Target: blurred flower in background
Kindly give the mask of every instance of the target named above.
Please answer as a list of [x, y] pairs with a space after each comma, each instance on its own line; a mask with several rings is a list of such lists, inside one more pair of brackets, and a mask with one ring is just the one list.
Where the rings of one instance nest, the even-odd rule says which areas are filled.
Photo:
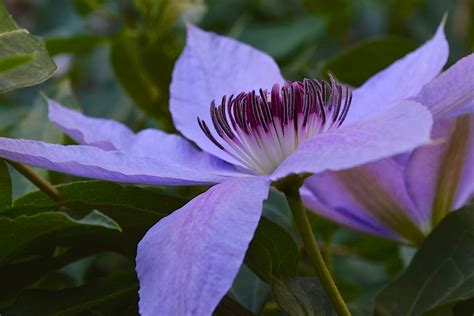
[[[360, 88], [354, 91], [354, 96], [370, 87], [378, 86], [380, 94], [385, 99], [397, 89], [407, 83], [407, 88], [402, 88], [405, 98], [413, 98], [430, 109], [436, 122], [433, 128], [432, 137], [435, 144], [427, 145], [397, 159], [391, 158], [345, 171], [329, 172], [309, 178], [302, 192], [306, 205], [312, 210], [325, 217], [347, 226], [381, 236], [417, 245], [421, 244], [424, 238], [450, 211], [458, 209], [469, 202], [474, 192], [474, 176], [472, 168], [474, 156], [473, 130], [471, 115], [457, 116], [471, 111], [474, 100], [474, 54], [465, 57], [425, 86], [411, 91], [413, 76], [403, 69], [403, 64], [409, 64], [409, 60], [416, 53], [412, 53], [376, 75]], [[396, 84], [391, 85], [390, 81], [401, 69], [402, 75]], [[380, 102], [376, 99], [377, 92], [368, 96], [376, 108]], [[384, 80], [388, 81], [386, 86], [376, 83]], [[430, 56], [442, 62], [433, 52]], [[444, 46], [443, 50], [446, 58], [448, 49]]]

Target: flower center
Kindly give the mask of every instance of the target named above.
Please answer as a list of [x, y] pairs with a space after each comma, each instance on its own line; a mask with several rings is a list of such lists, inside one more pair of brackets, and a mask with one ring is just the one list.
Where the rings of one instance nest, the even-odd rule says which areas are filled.
[[305, 142], [317, 135], [339, 127], [347, 116], [352, 97], [351, 89], [338, 83], [331, 77], [329, 82], [306, 79], [301, 82], [288, 82], [282, 88], [276, 83], [270, 91], [260, 89], [258, 94], [254, 91], [247, 93], [242, 92], [236, 96], [232, 95], [228, 98], [224, 96], [218, 107], [213, 100], [210, 106], [210, 113], [214, 129], [220, 140], [215, 137], [204, 120], [198, 118], [198, 124], [208, 138], [219, 148], [233, 157], [246, 167], [260, 174], [271, 174], [279, 165], [283, 161]]

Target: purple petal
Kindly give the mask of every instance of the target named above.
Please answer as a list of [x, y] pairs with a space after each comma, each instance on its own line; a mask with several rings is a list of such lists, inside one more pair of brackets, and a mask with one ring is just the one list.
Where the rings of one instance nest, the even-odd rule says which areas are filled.
[[388, 157], [411, 150], [429, 141], [432, 122], [431, 114], [424, 106], [412, 101], [403, 101], [395, 106], [377, 113], [366, 119], [319, 135], [305, 143], [283, 162], [272, 175], [272, 180], [276, 180], [291, 174], [312, 173], [316, 174], [328, 170], [342, 170]]
[[407, 98], [416, 96], [421, 90], [423, 86], [432, 80], [439, 74], [447, 60], [449, 52], [449, 48], [444, 33], [444, 22], [442, 22], [433, 38], [417, 49], [378, 73], [372, 77], [359, 88], [354, 91], [351, 109], [346, 120], [349, 122], [353, 122], [367, 116], [372, 112], [399, 102]]
[[[432, 135], [436, 145], [429, 145], [416, 149], [409, 160], [406, 171], [406, 180], [409, 193], [420, 210], [426, 214], [427, 222], [431, 223], [433, 212], [446, 212], [460, 208], [468, 202], [474, 191], [474, 116], [463, 116], [455, 119], [442, 120], [434, 125]], [[438, 197], [438, 203], [435, 202]]]
[[474, 111], [474, 54], [470, 54], [460, 60], [437, 78], [425, 86], [415, 99], [417, 101], [428, 107], [431, 111], [435, 120], [438, 120], [446, 116], [452, 117], [460, 114]]
[[191, 164], [187, 166], [175, 163], [171, 160], [132, 156], [116, 151], [107, 151], [93, 146], [66, 146], [28, 140], [18, 140], [0, 137], [0, 157], [47, 169], [83, 177], [121, 182], [147, 184], [167, 184], [171, 185], [215, 183], [224, 181], [230, 176], [238, 176], [240, 174], [228, 168], [209, 167]]
[[61, 130], [77, 142], [81, 144], [89, 145], [101, 148], [105, 150], [120, 150], [128, 147], [129, 139], [133, 136], [133, 132], [126, 126], [115, 121], [97, 118], [93, 118], [87, 117], [80, 113], [66, 108], [55, 101], [48, 99], [48, 107], [49, 111], [48, 116], [49, 120], [53, 123]]
[[[350, 228], [373, 235], [395, 240], [401, 240], [401, 236], [396, 235], [394, 232], [381, 225], [370, 216], [359, 210], [340, 208], [331, 208], [321, 202], [317, 195], [306, 185], [300, 189], [301, 196], [306, 207], [310, 210], [325, 218], [344, 226]], [[313, 176], [306, 181], [309, 180], [317, 176]]]
[[88, 117], [78, 112], [65, 108], [53, 100], [49, 100], [49, 119], [60, 129], [76, 141], [81, 144], [93, 146], [110, 151], [117, 150], [130, 155], [136, 156], [170, 160], [175, 164], [189, 165], [191, 161], [197, 170], [201, 168], [211, 170], [215, 167], [219, 169], [225, 168], [224, 162], [207, 153], [199, 151], [190, 143], [186, 140], [178, 135], [168, 134], [158, 130], [152, 129], [147, 129], [135, 134], [126, 126], [116, 121], [97, 118]]
[[219, 104], [224, 95], [236, 94], [262, 88], [271, 88], [274, 83], [284, 83], [278, 67], [272, 58], [264, 53], [230, 38], [207, 32], [193, 26], [188, 26], [188, 34], [186, 47], [176, 63], [173, 73], [170, 89], [170, 108], [176, 128], [182, 132], [184, 136], [195, 142], [204, 150], [230, 162], [237, 163], [234, 159], [214, 145], [204, 134], [197, 123], [197, 116], [210, 123], [210, 103], [214, 100]]
[[311, 177], [305, 181], [305, 197], [306, 205], [318, 214], [345, 225], [356, 229], [390, 238], [400, 240], [417, 241], [424, 238], [420, 226], [424, 222], [417, 210], [406, 190], [403, 174], [403, 167], [390, 158], [342, 171], [332, 172], [327, 172]]
[[246, 251], [256, 229], [262, 210], [262, 203], [267, 197], [270, 183], [265, 177], [250, 177], [231, 180], [217, 185], [195, 198], [186, 205], [160, 221], [148, 231], [138, 246], [137, 263], [137, 271], [140, 282], [139, 305], [141, 315], [211, 315], [221, 299], [230, 288], [242, 262]]

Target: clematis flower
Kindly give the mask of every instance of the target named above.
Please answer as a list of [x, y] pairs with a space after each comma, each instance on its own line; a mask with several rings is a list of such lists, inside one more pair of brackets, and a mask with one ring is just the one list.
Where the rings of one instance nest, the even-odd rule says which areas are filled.
[[[409, 151], [429, 141], [433, 117], [424, 105], [406, 98], [417, 94], [438, 75], [447, 58], [447, 44], [441, 27], [431, 40], [387, 69], [383, 74], [376, 76], [354, 92], [333, 80], [325, 82], [308, 79], [298, 82], [285, 82], [276, 63], [268, 55], [237, 41], [189, 26], [186, 47], [175, 65], [170, 92], [170, 108], [176, 128], [200, 149], [184, 138], [150, 129], [135, 134], [118, 122], [88, 117], [62, 107], [54, 101], [49, 102], [49, 119], [81, 145], [64, 146], [36, 141], [0, 138], [0, 157], [36, 166], [79, 176], [122, 182], [158, 185], [213, 185], [210, 189], [160, 221], [148, 231], [138, 246], [137, 271], [140, 283], [140, 313], [144, 315], [210, 315], [231, 286], [241, 264], [262, 212], [262, 205], [273, 183], [293, 174], [315, 174], [329, 170], [342, 170]], [[454, 107], [449, 109], [450, 114], [459, 109]], [[440, 112], [447, 109], [441, 105]]]
[[[407, 243], [418, 245], [444, 216], [468, 203], [474, 192], [474, 115], [465, 114], [474, 111], [474, 53], [461, 60], [423, 88], [413, 99], [423, 104], [432, 112], [435, 122], [432, 132], [433, 144], [423, 146], [404, 156], [385, 159], [342, 171], [326, 172], [308, 178], [300, 191], [306, 206], [320, 215], [344, 225], [364, 232]], [[378, 76], [385, 74], [381, 72]]]

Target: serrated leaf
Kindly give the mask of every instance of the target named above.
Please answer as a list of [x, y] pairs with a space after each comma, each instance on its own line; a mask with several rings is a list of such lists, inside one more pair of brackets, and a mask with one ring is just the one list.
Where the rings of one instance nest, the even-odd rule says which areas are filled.
[[330, 301], [324, 291], [318, 279], [310, 277], [297, 277], [299, 278], [285, 279], [275, 279], [272, 286], [275, 299], [279, 306], [290, 315], [313, 316], [331, 316], [336, 315], [333, 309]]
[[7, 164], [6, 164], [4, 160], [0, 159], [0, 210], [5, 209], [11, 207], [12, 201], [12, 184], [10, 175]]
[[449, 214], [428, 237], [419, 250], [406, 270], [399, 279], [381, 291], [376, 300], [376, 310], [382, 315], [403, 315], [410, 316], [419, 315], [437, 308], [454, 304], [460, 301], [474, 297], [474, 210], [472, 206]]
[[17, 88], [29, 86], [39, 83], [49, 78], [56, 71], [56, 66], [49, 56], [44, 44], [42, 40], [29, 34], [27, 30], [19, 28], [9, 14], [2, 1], [0, 5], [0, 93], [6, 92]]
[[410, 40], [400, 37], [391, 36], [382, 38], [363, 41], [356, 46], [343, 52], [341, 54], [326, 62], [323, 68], [323, 74], [331, 73], [340, 81], [355, 86], [359, 86], [372, 76], [416, 48], [416, 45]]
[[299, 251], [294, 239], [290, 236], [286, 230], [279, 225], [264, 217], [262, 217], [253, 239], [250, 244], [246, 255], [245, 262], [260, 278], [270, 284], [274, 277], [290, 277], [295, 275], [297, 266], [299, 261]]

